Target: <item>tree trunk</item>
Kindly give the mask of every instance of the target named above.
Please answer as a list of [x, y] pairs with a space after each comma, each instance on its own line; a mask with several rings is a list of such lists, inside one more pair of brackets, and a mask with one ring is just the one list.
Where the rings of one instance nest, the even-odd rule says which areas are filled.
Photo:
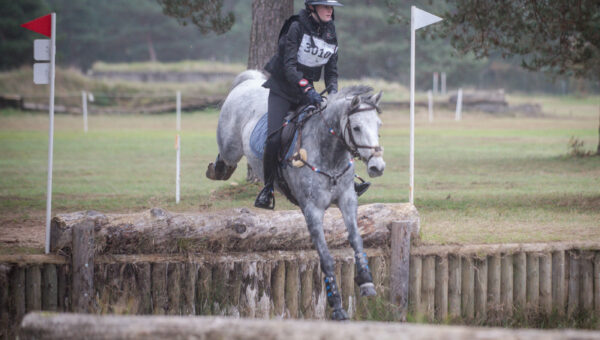
[[157, 62], [157, 59], [155, 50], [152, 38], [150, 33], [147, 33], [146, 36], [146, 40], [149, 56], [149, 61], [153, 62]]
[[[293, 0], [281, 0], [277, 1], [267, 0], [253, 0], [252, 7], [252, 24], [250, 38], [248, 64], [248, 69], [253, 69], [262, 70], [264, 66], [276, 52], [279, 32], [285, 20], [293, 14]], [[260, 182], [259, 177], [248, 164], [246, 180], [249, 182]]]
[[598, 134], [599, 138], [597, 150], [597, 155], [600, 156], [600, 105], [599, 107], [599, 123]]
[[[62, 250], [69, 253], [72, 244], [71, 229], [84, 221], [95, 226], [95, 248], [97, 254], [138, 254], [247, 251], [289, 250], [312, 249], [312, 244], [304, 217], [300, 211], [252, 212], [246, 209], [235, 209], [213, 213], [191, 214], [173, 214], [158, 208], [135, 214], [102, 214], [95, 212], [81, 212], [57, 215], [52, 222], [51, 252]], [[358, 227], [366, 247], [388, 246], [390, 238], [389, 226], [394, 221], [418, 219], [418, 214], [415, 207], [410, 204], [371, 204], [358, 207]], [[338, 209], [329, 209], [325, 214], [323, 225], [325, 236], [330, 248], [338, 248], [348, 246], [346, 227]]]

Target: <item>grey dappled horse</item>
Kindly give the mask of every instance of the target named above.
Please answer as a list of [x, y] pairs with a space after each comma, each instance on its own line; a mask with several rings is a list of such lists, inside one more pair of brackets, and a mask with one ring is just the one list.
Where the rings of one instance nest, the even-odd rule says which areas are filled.
[[[328, 97], [326, 108], [306, 121], [303, 128], [301, 147], [306, 150], [307, 158], [301, 167], [286, 166], [281, 172], [304, 215], [311, 237], [320, 257], [321, 268], [324, 273], [329, 305], [333, 308], [332, 318], [339, 320], [347, 319], [335, 280], [334, 262], [326, 243], [322, 226], [324, 213], [331, 204], [336, 204], [341, 210], [348, 233], [348, 239], [355, 253], [357, 274], [355, 278], [362, 296], [371, 296], [376, 294], [363, 248], [363, 243], [357, 227], [357, 197], [354, 187], [354, 173], [353, 156], [366, 162], [369, 177], [382, 176], [385, 167], [378, 135], [381, 122], [378, 116], [381, 93], [369, 95], [371, 88], [366, 86], [352, 86]], [[248, 162], [257, 174], [263, 175], [263, 162], [251, 151], [250, 136], [257, 122], [267, 110], [268, 90], [261, 86], [266, 79], [261, 72], [250, 70], [237, 75], [232, 88], [222, 106], [218, 123], [217, 138], [219, 153], [216, 163], [210, 165], [206, 175], [212, 179], [228, 179], [242, 157], [246, 156]]]

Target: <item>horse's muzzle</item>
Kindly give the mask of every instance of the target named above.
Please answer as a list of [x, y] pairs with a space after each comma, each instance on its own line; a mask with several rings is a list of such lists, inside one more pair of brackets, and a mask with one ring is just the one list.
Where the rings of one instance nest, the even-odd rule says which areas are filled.
[[369, 161], [367, 165], [367, 171], [369, 176], [372, 177], [377, 177], [383, 175], [383, 174], [385, 167], [385, 162], [382, 157], [372, 157]]

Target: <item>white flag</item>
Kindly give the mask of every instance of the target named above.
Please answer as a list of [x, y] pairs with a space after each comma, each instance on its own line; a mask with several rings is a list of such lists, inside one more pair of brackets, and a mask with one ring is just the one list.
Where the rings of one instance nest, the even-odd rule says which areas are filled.
[[411, 11], [412, 17], [412, 29], [416, 31], [417, 30], [426, 26], [439, 22], [444, 19], [439, 17], [422, 10], [412, 5]]

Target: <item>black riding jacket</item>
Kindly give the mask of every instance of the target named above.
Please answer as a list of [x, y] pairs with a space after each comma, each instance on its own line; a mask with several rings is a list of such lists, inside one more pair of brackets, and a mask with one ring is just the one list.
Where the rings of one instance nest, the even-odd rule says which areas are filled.
[[335, 26], [332, 20], [326, 23], [319, 23], [311, 16], [309, 12], [303, 9], [299, 12], [298, 19], [291, 24], [286, 34], [281, 36], [278, 43], [278, 51], [267, 64], [264, 69], [272, 75], [263, 86], [292, 102], [298, 104], [304, 99], [304, 94], [299, 83], [303, 78], [312, 83], [319, 80], [323, 68], [326, 88], [330, 91], [337, 91], [338, 87], [337, 81], [338, 75], [337, 68], [338, 50]]

